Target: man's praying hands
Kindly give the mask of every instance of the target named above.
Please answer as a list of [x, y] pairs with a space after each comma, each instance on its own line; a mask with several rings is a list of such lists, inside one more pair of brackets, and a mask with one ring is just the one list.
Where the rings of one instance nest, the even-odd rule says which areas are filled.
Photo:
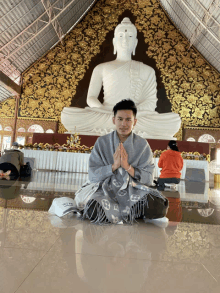
[[122, 143], [120, 143], [120, 151], [121, 163], [121, 167], [125, 169], [126, 171], [130, 166], [128, 162], [128, 155]]
[[129, 166], [128, 159], [128, 155], [123, 145], [123, 143], [120, 143], [117, 148], [113, 156], [114, 160], [114, 164], [112, 166], [112, 170], [113, 172], [120, 167], [124, 168], [133, 178], [134, 176], [134, 169], [130, 164]]
[[120, 148], [121, 143], [120, 143], [117, 148], [113, 156], [114, 160], [114, 162], [112, 166], [112, 170], [113, 172], [121, 166], [121, 146]]

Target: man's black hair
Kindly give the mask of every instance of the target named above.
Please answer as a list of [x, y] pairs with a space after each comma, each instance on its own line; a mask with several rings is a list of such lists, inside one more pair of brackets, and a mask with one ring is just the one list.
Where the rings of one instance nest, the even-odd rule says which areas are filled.
[[136, 117], [137, 111], [136, 105], [135, 104], [132, 100], [128, 99], [124, 99], [122, 100], [115, 105], [113, 109], [114, 115], [115, 117], [116, 115], [118, 110], [132, 110], [132, 111], [134, 115], [134, 117]]

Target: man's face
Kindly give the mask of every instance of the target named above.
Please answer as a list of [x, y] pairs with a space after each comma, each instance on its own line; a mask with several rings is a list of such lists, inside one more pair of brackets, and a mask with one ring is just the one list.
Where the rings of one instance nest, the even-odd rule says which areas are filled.
[[131, 132], [134, 126], [136, 125], [137, 119], [135, 118], [132, 110], [118, 110], [115, 116], [114, 118], [113, 116], [113, 123], [115, 124], [116, 128], [117, 131], [120, 136], [124, 137], [128, 136]]

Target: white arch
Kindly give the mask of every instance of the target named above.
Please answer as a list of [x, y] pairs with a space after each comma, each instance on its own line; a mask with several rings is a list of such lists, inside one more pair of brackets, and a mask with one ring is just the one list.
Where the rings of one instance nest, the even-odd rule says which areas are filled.
[[31, 125], [28, 129], [28, 132], [39, 133], [44, 133], [44, 129], [42, 128], [43, 127], [37, 124], [33, 124], [35, 125]]
[[18, 130], [18, 132], [26, 132], [25, 128], [24, 127], [20, 127]]
[[4, 131], [12, 131], [12, 127], [10, 126], [6, 126], [4, 129]]
[[214, 143], [216, 142], [214, 137], [212, 135], [208, 134], [203, 134], [203, 135], [199, 137], [198, 142], [201, 142]]
[[45, 133], [53, 133], [55, 132], [51, 129], [49, 129], [45, 131], [47, 132]]
[[3, 129], [1, 123], [0, 126], [0, 130], [2, 130]]
[[191, 141], [195, 142], [196, 141], [195, 138], [191, 137], [187, 138], [187, 141]]
[[208, 208], [206, 209], [197, 209], [198, 213], [203, 217], [208, 217], [212, 215], [214, 211], [214, 209], [212, 208]]
[[34, 197], [29, 197], [24, 195], [20, 195], [21, 198], [23, 202], [27, 203], [28, 204], [33, 202], [37, 199]]

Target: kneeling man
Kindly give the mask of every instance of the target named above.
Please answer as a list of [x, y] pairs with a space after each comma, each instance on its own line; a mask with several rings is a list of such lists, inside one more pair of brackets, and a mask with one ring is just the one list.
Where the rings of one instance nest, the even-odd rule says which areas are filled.
[[78, 210], [82, 212], [83, 218], [89, 218], [92, 222], [99, 223], [119, 223], [128, 222], [132, 223], [134, 219], [144, 217], [150, 219], [161, 218], [166, 215], [168, 207], [168, 200], [158, 191], [148, 187], [152, 185], [154, 168], [152, 151], [147, 141], [134, 133], [132, 131], [137, 122], [136, 116], [137, 112], [137, 108], [132, 100], [123, 100], [114, 106], [113, 111], [114, 112], [113, 123], [116, 127], [116, 130], [97, 139], [89, 159], [89, 180], [76, 194], [75, 198]]

